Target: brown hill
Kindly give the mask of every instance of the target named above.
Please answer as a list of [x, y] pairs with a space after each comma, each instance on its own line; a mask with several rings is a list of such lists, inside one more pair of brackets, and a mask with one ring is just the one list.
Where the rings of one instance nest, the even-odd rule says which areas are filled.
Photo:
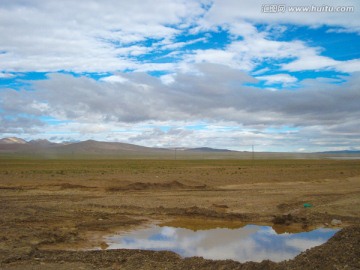
[[0, 144], [25, 144], [28, 143], [24, 140], [20, 138], [14, 137], [7, 137], [9, 138], [4, 138], [0, 139]]

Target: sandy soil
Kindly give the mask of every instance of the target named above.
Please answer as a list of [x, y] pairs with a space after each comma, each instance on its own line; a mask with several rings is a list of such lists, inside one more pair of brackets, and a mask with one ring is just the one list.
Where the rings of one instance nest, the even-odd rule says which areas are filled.
[[[360, 161], [356, 160], [200, 160], [185, 161], [153, 160], [42, 160], [0, 159], [0, 201], [1, 205], [0, 226], [0, 251], [1, 269], [303, 269], [301, 265], [308, 265], [307, 269], [360, 269]], [[131, 250], [118, 250], [80, 251], [80, 249], [104, 246], [102, 237], [110, 233], [129, 229], [153, 222], [191, 228], [204, 228], [204, 224], [195, 220], [206, 220], [207, 227], [229, 227], [241, 224], [272, 224], [277, 231], [305, 230], [318, 226], [328, 226], [333, 218], [342, 220], [342, 230], [326, 244], [303, 253], [293, 260], [281, 263], [268, 262], [243, 264], [231, 261], [211, 261], [200, 258], [183, 259], [174, 253]], [[305, 209], [303, 203], [309, 203], [313, 206]]]

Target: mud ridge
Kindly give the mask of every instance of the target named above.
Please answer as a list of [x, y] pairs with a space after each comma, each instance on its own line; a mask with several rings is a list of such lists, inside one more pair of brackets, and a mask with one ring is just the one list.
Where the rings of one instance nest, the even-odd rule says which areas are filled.
[[162, 183], [146, 182], [137, 182], [126, 185], [127, 186], [111, 187], [107, 188], [106, 190], [110, 192], [122, 191], [137, 190], [156, 190], [161, 189], [159, 190], [168, 189], [170, 190], [175, 189], [204, 189], [208, 186], [204, 185], [198, 185], [194, 186], [186, 185], [176, 180], [174, 181]]
[[64, 184], [57, 185], [55, 186], [61, 187], [59, 188], [63, 190], [68, 189], [93, 189], [97, 187], [84, 186], [84, 185], [73, 184], [67, 183], [62, 183]]
[[221, 212], [211, 209], [206, 208], [202, 208], [195, 206], [187, 208], [170, 208], [160, 207], [153, 209], [156, 213], [165, 215], [174, 216], [198, 217], [202, 217], [220, 219], [226, 220], [248, 221], [252, 221], [256, 220], [259, 216], [258, 214], [242, 213], [231, 213]]

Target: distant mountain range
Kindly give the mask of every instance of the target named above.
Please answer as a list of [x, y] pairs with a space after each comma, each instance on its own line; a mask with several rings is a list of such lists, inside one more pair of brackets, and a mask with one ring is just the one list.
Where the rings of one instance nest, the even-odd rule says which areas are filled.
[[358, 150], [342, 150], [338, 151], [329, 151], [321, 152], [319, 153], [328, 154], [360, 154], [360, 151]]
[[0, 139], [0, 153], [34, 154], [45, 156], [72, 155], [94, 155], [117, 156], [131, 156], [174, 155], [174, 150], [176, 149], [177, 155], [179, 152], [194, 153], [211, 153], [234, 152], [238, 152], [225, 149], [217, 149], [205, 147], [200, 148], [165, 148], [148, 147], [125, 143], [115, 142], [105, 142], [92, 140], [70, 143], [66, 142], [60, 143], [54, 143], [47, 140], [36, 140], [26, 141], [20, 138], [12, 137]]
[[68, 142], [56, 143], [41, 139], [28, 141], [14, 137], [9, 137], [0, 139], [0, 155], [5, 156], [19, 156], [47, 158], [69, 157], [80, 158], [96, 158], [100, 157], [109, 158], [161, 158], [172, 159], [181, 158], [185, 159], [190, 158], [201, 158], [216, 159], [231, 158], [250, 159], [279, 158], [290, 159], [294, 158], [298, 159], [311, 158], [356, 158], [360, 157], [360, 151], [354, 151], [348, 150], [311, 153], [285, 153], [259, 152], [253, 153], [246, 151], [234, 151], [226, 149], [218, 149], [206, 147], [190, 148], [164, 148], [148, 147], [125, 143], [115, 142], [107, 142], [91, 140], [76, 142]]
[[203, 152], [238, 152], [236, 151], [225, 149], [218, 149], [206, 147], [201, 147], [199, 148], [193, 148], [185, 149], [185, 151]]

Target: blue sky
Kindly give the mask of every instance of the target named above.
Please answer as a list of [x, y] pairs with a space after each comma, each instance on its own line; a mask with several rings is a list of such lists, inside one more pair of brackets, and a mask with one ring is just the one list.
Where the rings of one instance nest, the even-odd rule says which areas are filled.
[[[59, 142], [90, 139], [125, 142], [149, 146], [172, 147], [195, 147], [206, 146], [249, 151], [254, 144], [257, 151], [291, 151], [300, 152], [350, 149], [359, 150], [360, 104], [360, 23], [358, 19], [360, 7], [358, 1], [343, 1], [340, 5], [351, 9], [345, 12], [290, 12], [288, 8], [315, 6], [311, 1], [287, 1], [284, 12], [264, 13], [262, 7], [275, 3], [266, 1], [209, 1], [143, 1], [14, 1], [0, 1], [0, 137], [17, 136], [28, 140], [40, 138]], [[317, 6], [339, 7], [339, 3], [329, 0]]]

